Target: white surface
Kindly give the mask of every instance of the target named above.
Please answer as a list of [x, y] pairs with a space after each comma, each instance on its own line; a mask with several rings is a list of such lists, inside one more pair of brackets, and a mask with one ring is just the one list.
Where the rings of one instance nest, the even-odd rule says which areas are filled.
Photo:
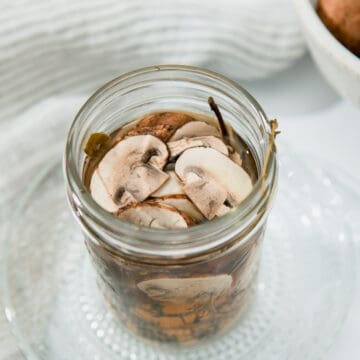
[[360, 59], [343, 46], [326, 28], [314, 10], [313, 6], [318, 0], [294, 0], [294, 2], [306, 40], [311, 51], [322, 72], [338, 93], [360, 106]]
[[308, 55], [302, 59], [292, 68], [285, 71], [272, 79], [261, 81], [244, 83], [246, 88], [255, 96], [262, 105], [270, 118], [275, 117], [279, 119], [281, 128], [283, 132], [281, 137], [293, 146], [300, 154], [313, 155], [331, 162], [335, 165], [346, 170], [360, 180], [360, 143], [359, 139], [360, 129], [360, 109], [348, 102], [339, 98], [327, 84]]
[[[326, 165], [330, 162], [333, 166], [331, 171], [340, 171], [344, 170], [358, 179], [358, 190], [360, 194], [360, 110], [348, 102], [340, 99], [328, 86], [308, 56], [293, 67], [271, 81], [271, 79], [247, 84], [248, 88], [264, 107], [269, 116], [278, 117], [282, 132], [280, 136], [288, 142], [303, 158], [315, 156], [325, 160]], [[359, 335], [360, 331], [360, 286], [356, 292], [348, 317], [338, 339], [330, 351], [327, 360], [345, 360], [360, 359]]]
[[[358, 158], [360, 154], [360, 144], [359, 140], [360, 128], [360, 110], [350, 104], [339, 99], [324, 81], [310, 59], [306, 57], [292, 68], [271, 79], [248, 83], [243, 83], [263, 105], [269, 116], [278, 118], [283, 132], [280, 136], [294, 147], [303, 158], [316, 156], [331, 162], [333, 171], [347, 170], [351, 174], [360, 178], [360, 162]], [[360, 349], [358, 345], [358, 335], [360, 331], [360, 289], [353, 304], [347, 321], [331, 351], [326, 360], [360, 359]], [[0, 360], [21, 358], [13, 340], [5, 328], [5, 324], [2, 314], [0, 320]], [[78, 100], [49, 101], [37, 106], [34, 112], [39, 116], [38, 124], [45, 119], [50, 107], [55, 106], [60, 112], [62, 104], [70, 104], [64, 111], [70, 118], [78, 106]]]

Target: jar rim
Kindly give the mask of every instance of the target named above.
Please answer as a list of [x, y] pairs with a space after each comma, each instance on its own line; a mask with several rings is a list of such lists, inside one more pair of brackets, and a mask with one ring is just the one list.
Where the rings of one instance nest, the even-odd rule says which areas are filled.
[[[216, 219], [184, 229], [154, 229], [146, 227], [140, 227], [119, 218], [108, 212], [95, 202], [83, 183], [82, 175], [76, 167], [75, 128], [86, 110], [95, 104], [98, 99], [111, 88], [127, 80], [149, 73], [172, 71], [181, 71], [191, 74], [201, 75], [226, 85], [249, 101], [260, 120], [266, 134], [270, 134], [270, 123], [263, 109], [253, 96], [245, 89], [234, 81], [218, 73], [193, 66], [179, 65], [158, 65], [143, 68], [126, 73], [115, 78], [102, 86], [90, 96], [77, 113], [70, 127], [66, 144], [63, 166], [67, 185], [68, 199], [76, 218], [87, 235], [114, 251], [118, 251], [130, 255], [134, 254], [152, 257], [169, 258], [182, 258], [197, 255], [218, 249], [224, 246], [233, 239], [239, 233], [240, 221], [243, 228], [251, 223], [250, 215], [257, 209], [260, 217], [270, 204], [276, 183], [277, 177], [276, 148], [271, 149], [267, 173], [264, 184], [260, 175], [251, 192], [244, 201], [226, 215]], [[268, 137], [265, 138], [264, 146], [268, 146]], [[97, 234], [100, 228], [102, 235]]]

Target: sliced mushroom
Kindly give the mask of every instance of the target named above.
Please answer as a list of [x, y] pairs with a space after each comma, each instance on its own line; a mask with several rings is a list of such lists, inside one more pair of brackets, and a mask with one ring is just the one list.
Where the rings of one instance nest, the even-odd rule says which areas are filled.
[[138, 124], [139, 127], [152, 127], [158, 125], [170, 125], [174, 128], [178, 128], [189, 122], [194, 120], [192, 117], [184, 113], [174, 112], [160, 112], [158, 113], [150, 114], [144, 117]]
[[90, 191], [91, 189], [93, 199], [98, 203], [101, 207], [110, 212], [114, 212], [118, 210], [118, 206], [115, 204], [107, 190], [102, 180], [98, 174], [97, 170], [96, 169], [92, 176], [90, 186]]
[[226, 199], [231, 206], [236, 206], [248, 196], [252, 189], [252, 183], [250, 178], [243, 168], [231, 160], [226, 156], [215, 150], [210, 148], [193, 148], [185, 151], [178, 159], [175, 166], [175, 172], [185, 184], [184, 191], [205, 216], [210, 219], [214, 216], [223, 204]]
[[227, 147], [222, 140], [217, 137], [213, 136], [198, 136], [200, 137], [184, 138], [179, 140], [168, 142], [167, 145], [170, 152], [170, 159], [174, 159], [183, 152], [188, 149], [196, 147], [209, 147], [214, 149], [228, 156], [229, 152]]
[[199, 177], [195, 180], [188, 177], [187, 181], [184, 187], [183, 186], [184, 191], [187, 195], [198, 208], [207, 219], [211, 219], [215, 217], [218, 211], [226, 200], [227, 196], [227, 192], [223, 187], [219, 185], [213, 180], [209, 178], [203, 178]]
[[168, 140], [176, 130], [178, 128], [182, 126], [186, 123], [195, 120], [190, 116], [182, 113], [172, 112], [164, 112], [160, 113], [156, 113], [145, 116], [136, 126], [136, 127], [128, 132], [128, 135], [131, 136], [145, 134], [150, 134], [155, 136], [159, 138], [164, 141]]
[[185, 124], [177, 129], [173, 135], [171, 136], [170, 141], [174, 141], [179, 140], [183, 138], [189, 138], [203, 136], [210, 136], [221, 137], [219, 130], [214, 126], [202, 121], [190, 121]]
[[151, 135], [140, 135], [138, 136], [128, 137], [122, 140], [111, 149], [106, 154], [100, 162], [96, 171], [97, 175], [101, 180], [106, 190], [105, 194], [103, 187], [95, 186], [100, 183], [96, 179], [91, 181], [90, 190], [93, 196], [102, 207], [108, 206], [108, 195], [119, 209], [131, 203], [142, 201], [155, 191], [168, 179], [168, 175], [161, 170], [164, 166], [168, 157], [168, 151], [166, 145], [159, 139]]
[[137, 225], [147, 227], [163, 229], [175, 229], [186, 228], [194, 223], [192, 219], [186, 214], [169, 205], [152, 202], [147, 202], [145, 203], [137, 203], [119, 211], [118, 216], [123, 219]]
[[204, 277], [180, 278], [163, 278], [147, 280], [138, 283], [138, 288], [156, 301], [167, 301], [175, 303], [181, 303], [187, 301], [196, 301], [197, 298], [206, 294], [209, 295], [209, 298], [213, 299], [230, 289], [232, 284], [232, 276], [227, 274], [217, 275]]
[[146, 134], [155, 136], [163, 141], [166, 141], [170, 136], [172, 128], [170, 125], [156, 125], [152, 127], [137, 127], [129, 131], [127, 134], [129, 136], [146, 135]]
[[175, 173], [174, 171], [168, 171], [167, 173], [169, 176], [168, 180], [157, 190], [153, 193], [152, 192], [151, 196], [156, 197], [161, 197], [169, 195], [179, 194], [183, 194], [184, 193], [179, 179]]
[[187, 214], [188, 215], [197, 223], [203, 220], [204, 218], [202, 214], [193, 204], [187, 197], [188, 196], [181, 194], [177, 194], [179, 195], [170, 195], [161, 197], [154, 199], [154, 201], [160, 203], [169, 205], [174, 207], [180, 211]]
[[236, 151], [234, 150], [232, 146], [228, 146], [229, 155], [230, 159], [240, 166], [242, 166], [242, 158], [240, 154]]
[[221, 217], [225, 215], [229, 212], [231, 211], [231, 207], [225, 206], [227, 205], [222, 205], [218, 210], [216, 213], [217, 218], [218, 217]]

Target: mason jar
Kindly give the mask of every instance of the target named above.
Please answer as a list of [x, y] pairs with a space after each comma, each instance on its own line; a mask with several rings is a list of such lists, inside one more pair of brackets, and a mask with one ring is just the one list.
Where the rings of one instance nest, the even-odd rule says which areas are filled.
[[[200, 68], [170, 65], [150, 67], [134, 71], [112, 80], [93, 94], [76, 115], [68, 134], [64, 165], [68, 198], [72, 211], [81, 227], [86, 245], [96, 272], [99, 288], [108, 306], [128, 330], [137, 335], [154, 341], [179, 344], [194, 343], [223, 333], [235, 324], [246, 310], [253, 296], [266, 223], [277, 182], [277, 163], [275, 146], [271, 148], [267, 171], [263, 168], [269, 145], [270, 124], [264, 112], [254, 98], [236, 83], [220, 75]], [[165, 111], [188, 112], [201, 115], [211, 115], [207, 100], [210, 95], [215, 99], [226, 121], [247, 145], [254, 158], [259, 176], [250, 194], [240, 205], [224, 216], [186, 229], [176, 230], [163, 230], [141, 227], [124, 221], [103, 209], [95, 202], [83, 183], [83, 176], [85, 156], [84, 149], [91, 134], [95, 132], [110, 133], [149, 113]]]

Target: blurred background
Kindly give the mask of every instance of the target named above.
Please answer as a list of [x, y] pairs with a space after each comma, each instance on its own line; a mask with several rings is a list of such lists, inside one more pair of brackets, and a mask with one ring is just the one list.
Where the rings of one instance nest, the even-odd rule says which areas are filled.
[[288, 0], [274, 0], [208, 1], [173, 0], [169, 1], [115, 1], [109, 0], [99, 1], [42, 1], [17, 1], [3, 2], [1, 13], [2, 22], [1, 62], [2, 84], [1, 111], [4, 116], [14, 115], [38, 101], [55, 94], [89, 93], [105, 82], [122, 73], [132, 69], [155, 64], [190, 64], [208, 68], [238, 79], [256, 79], [268, 77], [293, 64], [305, 51], [305, 45], [292, 8]]
[[[282, 141], [306, 162], [315, 157], [334, 172], [345, 172], [355, 179], [360, 179], [360, 109], [360, 60], [337, 41], [319, 20], [310, 0], [224, 0], [220, 1], [156, 0], [149, 1], [119, 0], [0, 0], [0, 154], [0, 202], [3, 231], [19, 194], [30, 180], [29, 173], [46, 160], [56, 159], [62, 155], [67, 130], [77, 111], [89, 95], [101, 85], [124, 72], [145, 66], [160, 64], [182, 64], [199, 66], [219, 72], [238, 82], [252, 93], [264, 108], [269, 117], [278, 117], [282, 133], [279, 142], [280, 153]], [[327, 359], [360, 359], [360, 352], [355, 350], [360, 326], [360, 307], [353, 306], [337, 346]], [[8, 329], [4, 317], [0, 314], [0, 360], [22, 358]]]

